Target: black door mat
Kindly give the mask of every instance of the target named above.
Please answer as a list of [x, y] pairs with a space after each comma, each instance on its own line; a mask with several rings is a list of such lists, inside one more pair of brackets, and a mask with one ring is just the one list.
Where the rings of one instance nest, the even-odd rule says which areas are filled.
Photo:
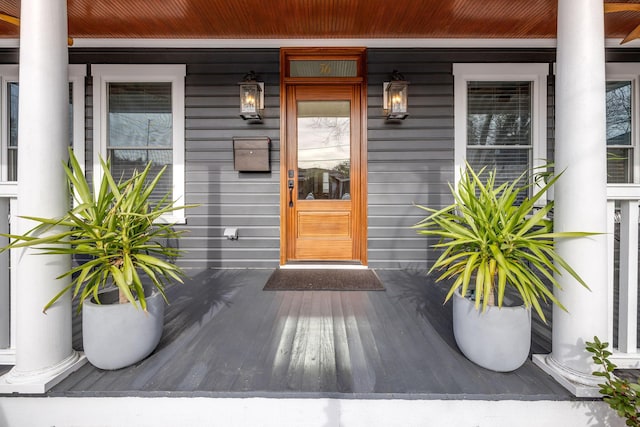
[[384, 287], [373, 270], [367, 269], [276, 269], [270, 277], [265, 285], [264, 290], [272, 290], [276, 291], [293, 290], [311, 291], [318, 290], [343, 291], [385, 291]]

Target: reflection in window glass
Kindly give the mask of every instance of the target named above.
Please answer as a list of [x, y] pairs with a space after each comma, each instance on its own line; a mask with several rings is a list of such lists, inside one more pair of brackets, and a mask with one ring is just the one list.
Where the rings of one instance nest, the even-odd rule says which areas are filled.
[[515, 179], [531, 167], [532, 138], [531, 134], [532, 112], [532, 83], [528, 81], [523, 82], [513, 81], [498, 82], [492, 81], [473, 81], [468, 83], [467, 92], [468, 107], [467, 126], [467, 161], [477, 171], [486, 166], [490, 170], [496, 169], [498, 182]]
[[297, 124], [298, 156], [298, 198], [309, 200], [350, 200], [350, 101], [299, 101], [297, 105], [298, 109]]
[[162, 83], [110, 83], [108, 87], [109, 104], [108, 119], [108, 140], [107, 152], [111, 161], [112, 171], [115, 177], [128, 177], [136, 170], [141, 171], [150, 161], [152, 164], [151, 177], [155, 176], [164, 165], [168, 166], [152, 198], [158, 200], [167, 194], [172, 198], [172, 119], [171, 83]]
[[[17, 181], [17, 172], [18, 160], [17, 156], [18, 142], [18, 134], [19, 84], [16, 82], [8, 82], [7, 87], [9, 108], [8, 127], [8, 135], [7, 158], [8, 168], [7, 177], [8, 181]], [[69, 102], [68, 106], [69, 112], [69, 130], [70, 146], [73, 146], [73, 85], [69, 82]]]
[[633, 157], [632, 134], [632, 83], [629, 81], [609, 81], [606, 85], [606, 125], [607, 147], [607, 166], [608, 182], [613, 183], [628, 183], [633, 181], [632, 172]]
[[18, 83], [14, 82], [7, 83], [7, 85], [9, 104], [9, 116], [8, 120], [9, 124], [8, 153], [7, 152], [8, 168], [8, 181], [17, 181], [17, 157], [18, 135], [18, 110], [19, 88]]

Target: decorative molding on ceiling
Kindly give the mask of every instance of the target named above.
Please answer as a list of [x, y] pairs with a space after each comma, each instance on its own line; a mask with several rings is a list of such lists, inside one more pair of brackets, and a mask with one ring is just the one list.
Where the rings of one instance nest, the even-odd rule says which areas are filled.
[[[70, 49], [81, 48], [270, 48], [293, 47], [352, 47], [383, 48], [515, 48], [519, 49], [536, 48], [556, 48], [556, 39], [439, 39], [423, 38], [363, 39], [220, 39], [90, 39], [76, 38]], [[640, 40], [636, 40], [620, 45], [621, 39], [605, 39], [605, 48], [640, 48]], [[0, 48], [19, 48], [19, 39], [0, 39]]]

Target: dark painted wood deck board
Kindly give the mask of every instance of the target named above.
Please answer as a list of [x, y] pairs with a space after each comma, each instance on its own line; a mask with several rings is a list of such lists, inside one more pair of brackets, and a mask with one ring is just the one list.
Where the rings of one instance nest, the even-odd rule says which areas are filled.
[[[310, 319], [309, 312], [314, 292], [304, 292], [302, 300], [298, 320], [296, 323], [296, 328], [292, 331], [293, 335], [290, 349], [286, 352], [288, 359], [282, 359], [287, 361], [287, 369], [285, 374], [286, 390], [301, 390], [305, 368], [305, 360], [307, 347], [309, 343], [308, 338], [313, 334], [309, 331], [310, 323]], [[310, 387], [308, 391], [318, 391]], [[309, 350], [316, 350], [314, 347]]]
[[288, 292], [286, 297], [291, 300], [291, 305], [285, 318], [280, 320], [282, 323], [282, 333], [279, 339], [274, 340], [277, 344], [273, 359], [266, 361], [271, 363], [269, 382], [267, 388], [269, 390], [286, 390], [288, 377], [287, 374], [289, 367], [292, 350], [302, 305], [303, 297], [305, 293], [301, 292]]
[[[432, 373], [432, 367], [428, 351], [423, 340], [417, 339], [413, 332], [417, 332], [415, 325], [415, 318], [407, 319], [395, 304], [388, 304], [390, 296], [378, 301], [375, 294], [369, 297], [372, 310], [368, 315], [377, 317], [379, 323], [377, 327], [380, 333], [376, 333], [377, 346], [385, 364], [392, 367], [391, 374], [393, 378], [401, 379], [401, 383], [397, 384], [391, 392], [398, 393], [406, 392], [415, 393], [426, 384], [436, 385], [435, 379]], [[409, 365], [413, 369], [404, 369]]]
[[[468, 375], [472, 375], [475, 367], [470, 368], [467, 361], [460, 353], [457, 348], [451, 348], [447, 343], [438, 333], [434, 325], [423, 317], [419, 315], [419, 311], [413, 308], [408, 304], [396, 304], [397, 309], [403, 311], [407, 317], [411, 321], [415, 322], [415, 335], [411, 337], [413, 341], [422, 343], [421, 347], [423, 352], [423, 357], [426, 362], [433, 363], [437, 361], [438, 369], [430, 369], [433, 384], [438, 386], [444, 393], [461, 393], [468, 382], [463, 380], [461, 384], [458, 380]], [[395, 294], [390, 297], [402, 300], [401, 294]], [[458, 375], [451, 375], [450, 372], [456, 372]], [[442, 310], [442, 306], [438, 306], [438, 311]]]
[[[395, 285], [391, 290], [391, 298], [397, 301], [396, 307], [404, 310], [415, 319], [416, 329], [421, 332], [422, 337], [414, 340], [424, 343], [424, 354], [425, 362], [431, 364], [433, 370], [437, 376], [431, 386], [434, 393], [464, 393], [474, 386], [475, 381], [469, 381], [468, 378], [475, 378], [484, 371], [468, 361], [458, 350], [452, 335], [451, 311], [449, 306], [443, 306], [444, 292], [437, 292], [439, 288], [418, 287], [412, 286], [416, 279], [415, 275], [404, 272], [394, 272], [395, 274], [386, 277], [386, 281]], [[491, 392], [490, 388], [486, 391]]]
[[[210, 339], [210, 345], [199, 350], [203, 359], [207, 360], [207, 355], [215, 354], [211, 362], [207, 364], [207, 372], [198, 388], [206, 390], [210, 387], [214, 390], [232, 390], [234, 385], [241, 373], [246, 360], [259, 351], [267, 337], [264, 327], [272, 323], [272, 314], [273, 296], [261, 293], [259, 289], [252, 289], [251, 297], [241, 300], [233, 310], [228, 310], [221, 314], [219, 323], [212, 322], [212, 327], [207, 335]], [[259, 284], [246, 285], [253, 287]], [[200, 340], [207, 340], [203, 336]], [[261, 361], [255, 361], [260, 365]]]
[[384, 384], [385, 379], [389, 377], [386, 372], [385, 366], [381, 359], [371, 326], [371, 319], [364, 315], [364, 309], [360, 306], [365, 294], [346, 293], [342, 295], [342, 307], [345, 318], [345, 326], [347, 333], [347, 341], [350, 352], [350, 363], [352, 367], [353, 392], [364, 393], [376, 392], [378, 388], [390, 389], [390, 383]]
[[337, 292], [331, 292], [330, 297], [332, 312], [332, 319], [333, 323], [336, 367], [336, 388], [338, 392], [349, 392], [355, 389], [351, 355], [357, 352], [349, 346], [349, 340], [347, 332], [346, 320], [342, 306], [342, 297], [343, 293]]
[[[167, 395], [264, 396], [342, 396], [348, 397], [403, 396], [442, 398], [570, 399], [569, 394], [529, 361], [515, 373], [499, 374], [485, 370], [468, 361], [458, 350], [452, 335], [450, 305], [443, 305], [444, 290], [432, 282], [423, 271], [383, 270], [377, 272], [388, 290], [381, 292], [261, 291], [271, 270], [210, 270], [169, 291], [170, 304], [165, 315], [165, 330], [158, 349], [148, 358], [134, 366], [116, 371], [103, 371], [87, 365], [50, 391], [49, 396], [144, 396]], [[535, 342], [544, 338], [544, 331], [533, 336], [536, 348], [548, 348], [548, 342]]]
[[318, 356], [320, 372], [318, 373], [319, 377], [319, 391], [330, 390], [338, 392], [338, 360], [336, 352], [336, 344], [341, 336], [337, 335], [334, 325], [334, 319], [339, 319], [339, 316], [334, 312], [330, 294], [326, 294], [320, 301], [319, 312], [322, 333], [317, 336], [320, 352]]
[[254, 344], [252, 350], [244, 357], [238, 373], [233, 382], [230, 386], [230, 390], [237, 391], [266, 390], [266, 386], [270, 373], [264, 368], [269, 365], [266, 362], [273, 359], [274, 351], [274, 339], [280, 336], [282, 322], [278, 320], [283, 316], [283, 309], [288, 310], [291, 304], [283, 301], [283, 294], [275, 294], [270, 296], [271, 301], [268, 310], [262, 313], [263, 318], [259, 321], [259, 327], [256, 331], [256, 335], [253, 341]]

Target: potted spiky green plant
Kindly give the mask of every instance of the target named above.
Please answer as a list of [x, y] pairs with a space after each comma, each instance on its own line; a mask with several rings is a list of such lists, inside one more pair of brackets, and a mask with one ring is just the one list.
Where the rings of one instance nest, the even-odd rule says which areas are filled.
[[[437, 238], [438, 242], [432, 246], [442, 251], [429, 272], [441, 271], [436, 281], [448, 281], [450, 286], [444, 302], [453, 298], [454, 334], [461, 351], [471, 360], [483, 367], [498, 371], [512, 371], [522, 365], [529, 355], [531, 327], [531, 306], [546, 323], [542, 304], [552, 303], [566, 310], [554, 295], [552, 287], [560, 287], [554, 274], [568, 273], [587, 289], [587, 284], [555, 250], [555, 239], [577, 238], [594, 234], [583, 232], [554, 232], [552, 220], [548, 218], [555, 204], [551, 200], [541, 207], [537, 206], [542, 197], [561, 176], [544, 173], [544, 179], [530, 179], [531, 175], [542, 177], [527, 170], [514, 180], [498, 183], [495, 169], [485, 175], [486, 167], [477, 173], [467, 164], [461, 175], [457, 189], [450, 185], [454, 200], [452, 204], [441, 209], [417, 206], [430, 214], [415, 226], [420, 234]], [[509, 293], [520, 299], [517, 304], [505, 302]], [[532, 185], [539, 185], [538, 192], [533, 192]]]
[[101, 160], [102, 177], [98, 190], [92, 191], [73, 152], [70, 149], [70, 165], [63, 165], [75, 203], [61, 218], [25, 217], [38, 224], [24, 235], [7, 235], [13, 242], [3, 250], [32, 246], [46, 254], [68, 254], [81, 262], [58, 277], [70, 277], [70, 283], [47, 303], [42, 310], [47, 311], [64, 293], [71, 291], [73, 298], [78, 298], [78, 310], [83, 314], [83, 347], [88, 360], [97, 367], [105, 369], [117, 369], [135, 363], [149, 355], [156, 347], [162, 334], [166, 286], [173, 282], [182, 282], [183, 271], [172, 261], [182, 254], [180, 249], [166, 245], [180, 236], [183, 231], [176, 231], [172, 224], [158, 223], [162, 216], [191, 206], [179, 206], [167, 195], [153, 203], [150, 198], [162, 176], [164, 168], [154, 177], [150, 176], [151, 166], [150, 162], [142, 171], [135, 171], [130, 178], [117, 180], [112, 175], [109, 163]]

